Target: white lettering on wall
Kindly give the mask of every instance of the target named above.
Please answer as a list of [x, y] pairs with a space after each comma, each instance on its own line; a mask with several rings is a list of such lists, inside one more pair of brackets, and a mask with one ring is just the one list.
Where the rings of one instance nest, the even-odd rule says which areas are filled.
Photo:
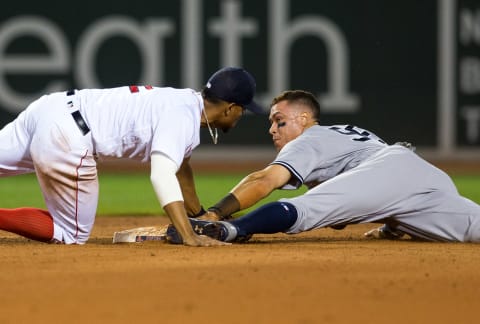
[[269, 84], [270, 92], [267, 97], [272, 98], [288, 87], [289, 73], [289, 51], [294, 41], [302, 36], [311, 35], [315, 36], [325, 43], [327, 51], [327, 59], [328, 75], [318, 77], [327, 79], [327, 92], [318, 94], [323, 112], [356, 112], [359, 108], [359, 100], [357, 96], [348, 92], [349, 78], [349, 56], [347, 43], [345, 38], [337, 26], [331, 21], [325, 17], [309, 15], [298, 17], [288, 22], [289, 13], [288, 0], [269, 0], [270, 7], [269, 12], [270, 27], [269, 50]]
[[475, 12], [467, 8], [463, 8], [460, 13], [459, 17], [460, 29], [460, 41], [462, 45], [468, 45], [473, 43], [479, 45], [480, 45], [480, 9], [477, 9]]
[[[165, 85], [165, 55], [165, 40], [169, 37], [180, 37], [180, 62], [181, 86], [199, 89], [205, 83], [203, 71], [204, 58], [203, 7], [206, 1], [190, 0], [182, 0], [179, 20], [156, 17], [140, 20], [129, 17], [115, 15], [100, 17], [85, 28], [80, 35], [77, 44], [70, 44], [63, 30], [47, 18], [36, 16], [21, 16], [13, 17], [0, 26], [0, 106], [13, 112], [20, 112], [34, 99], [44, 93], [63, 90], [73, 87], [81, 88], [102, 87], [100, 83], [95, 65], [99, 50], [111, 37], [125, 37], [139, 50], [141, 62], [138, 67], [140, 77], [138, 82]], [[268, 0], [269, 21], [267, 33], [268, 43], [268, 53], [264, 53], [270, 65], [266, 67], [267, 78], [266, 91], [257, 95], [265, 104], [282, 91], [291, 87], [289, 72], [290, 64], [290, 50], [296, 40], [306, 36], [312, 36], [324, 43], [327, 50], [327, 61], [328, 73], [318, 78], [326, 78], [327, 88], [317, 92], [324, 112], [353, 113], [359, 109], [360, 103], [358, 96], [349, 91], [349, 51], [347, 42], [339, 27], [332, 21], [323, 16], [307, 14], [291, 18], [289, 5], [291, 0]], [[258, 18], [242, 16], [242, 1], [236, 0], [221, 1], [220, 17], [213, 17], [206, 22], [207, 36], [220, 38], [220, 65], [243, 65], [242, 50], [242, 40], [246, 37], [256, 37], [259, 33]], [[21, 93], [8, 84], [6, 75], [39, 74], [50, 75], [55, 74], [40, 91], [33, 93]], [[46, 53], [37, 54], [21, 53], [7, 53], [8, 48], [16, 39], [27, 36], [34, 37], [47, 48]], [[70, 74], [76, 84], [68, 84], [67, 80]]]
[[472, 95], [480, 93], [480, 58], [466, 56], [468, 57], [462, 57], [460, 63], [460, 76], [459, 84], [461, 92], [467, 95]]
[[[458, 61], [459, 71], [459, 85], [458, 83], [459, 91], [463, 98], [468, 98], [469, 101], [475, 100], [473, 96], [478, 96], [480, 93], [480, 57], [473, 55], [471, 49], [480, 47], [480, 9], [474, 10], [467, 8], [463, 8], [459, 10], [459, 33], [458, 40], [460, 45], [469, 50], [468, 54], [459, 55]], [[460, 115], [465, 121], [465, 135], [467, 143], [472, 144], [480, 143], [480, 106], [473, 106], [465, 106], [460, 109]]]
[[[5, 22], [0, 28], [0, 104], [14, 113], [22, 110], [33, 100], [47, 92], [51, 92], [66, 88], [66, 82], [59, 80], [53, 80], [48, 82], [43, 89], [37, 92], [26, 94], [18, 92], [9, 85], [6, 79], [7, 74], [23, 74], [27, 75], [55, 73], [63, 73], [67, 72], [70, 66], [70, 51], [67, 39], [59, 28], [48, 20], [44, 18], [36, 16], [19, 16]], [[37, 54], [7, 54], [6, 52], [9, 45], [17, 38], [27, 37], [25, 36], [34, 37], [43, 43], [47, 49], [47, 53]]]
[[[241, 40], [242, 36], [253, 36], [257, 35], [257, 24], [255, 19], [241, 19], [241, 2], [234, 0], [228, 0], [223, 2], [222, 1], [221, 18], [212, 20], [209, 25], [209, 30], [211, 34], [220, 37], [221, 41], [221, 51], [220, 55], [221, 59], [221, 66], [238, 66], [242, 65], [242, 56], [241, 58], [242, 49]], [[252, 52], [256, 55], [255, 51]]]
[[173, 24], [167, 20], [146, 20], [145, 24], [141, 25], [130, 18], [118, 16], [110, 16], [101, 19], [91, 24], [83, 34], [78, 43], [78, 49], [74, 70], [77, 84], [80, 88], [91, 87], [99, 88], [101, 85], [97, 78], [95, 70], [95, 55], [103, 42], [115, 35], [120, 35], [127, 38], [137, 45], [141, 56], [142, 67], [142, 73], [140, 79], [140, 83], [156, 84], [163, 84], [164, 80], [164, 51], [162, 39], [167, 36], [173, 34]]
[[203, 14], [202, 9], [202, 2], [198, 0], [182, 0], [182, 37], [181, 41], [182, 47], [181, 51], [182, 65], [181, 73], [183, 86], [198, 90], [203, 81], [203, 43], [202, 22], [201, 18]]
[[465, 119], [466, 125], [466, 136], [468, 143], [476, 143], [479, 141], [479, 137], [480, 131], [479, 133], [480, 123], [480, 106], [467, 106], [462, 108], [461, 115]]

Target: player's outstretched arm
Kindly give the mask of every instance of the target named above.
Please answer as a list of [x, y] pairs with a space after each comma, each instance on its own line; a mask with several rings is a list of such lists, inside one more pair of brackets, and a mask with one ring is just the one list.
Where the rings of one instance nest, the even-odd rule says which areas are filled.
[[291, 179], [291, 172], [283, 166], [274, 164], [276, 165], [271, 165], [262, 170], [252, 173], [240, 181], [230, 192], [238, 199], [242, 210], [250, 207], [262, 199], [266, 197], [275, 190], [283, 186]]
[[236, 212], [250, 207], [262, 199], [268, 196], [272, 191], [285, 185], [291, 179], [291, 174], [289, 170], [280, 165], [275, 164], [266, 167], [265, 169], [251, 173], [243, 179], [221, 200], [216, 204], [208, 209], [210, 214], [215, 213], [221, 220]]

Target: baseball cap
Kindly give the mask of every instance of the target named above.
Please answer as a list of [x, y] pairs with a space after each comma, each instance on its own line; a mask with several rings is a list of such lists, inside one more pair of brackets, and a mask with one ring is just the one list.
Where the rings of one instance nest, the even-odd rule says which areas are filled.
[[255, 80], [251, 74], [242, 68], [238, 67], [226, 67], [219, 70], [212, 75], [207, 82], [206, 86], [209, 90], [211, 94], [217, 98], [228, 102], [232, 102], [240, 105], [246, 109], [258, 114], [264, 114], [264, 109], [253, 101], [256, 89], [256, 85]]

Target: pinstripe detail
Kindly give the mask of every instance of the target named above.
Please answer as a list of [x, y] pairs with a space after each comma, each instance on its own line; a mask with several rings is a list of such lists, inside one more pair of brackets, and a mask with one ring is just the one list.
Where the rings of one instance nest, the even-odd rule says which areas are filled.
[[271, 165], [276, 164], [281, 165], [288, 169], [301, 183], [302, 185], [304, 182], [304, 180], [302, 176], [289, 164], [283, 161], [275, 161], [271, 163]]

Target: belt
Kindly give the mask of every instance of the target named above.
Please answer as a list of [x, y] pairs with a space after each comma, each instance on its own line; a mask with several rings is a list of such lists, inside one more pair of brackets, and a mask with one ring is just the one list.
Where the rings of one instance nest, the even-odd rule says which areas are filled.
[[[76, 110], [71, 113], [71, 114], [75, 122], [82, 133], [84, 135], [89, 134], [90, 130], [84, 119], [79, 111], [80, 110]], [[66, 93], [67, 96], [71, 96], [75, 94], [75, 90], [68, 90]], [[68, 101], [68, 103], [67, 103], [69, 107], [73, 107], [73, 101]]]

